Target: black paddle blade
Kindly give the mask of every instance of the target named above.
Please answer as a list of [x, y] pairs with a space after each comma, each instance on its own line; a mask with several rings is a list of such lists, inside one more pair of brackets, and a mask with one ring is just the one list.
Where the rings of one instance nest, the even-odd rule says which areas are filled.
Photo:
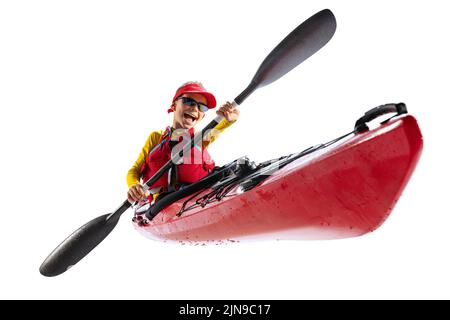
[[253, 91], [260, 87], [270, 84], [283, 76], [308, 58], [323, 47], [334, 35], [336, 28], [336, 20], [334, 15], [328, 8], [317, 13], [302, 23], [280, 42], [265, 59], [260, 66], [250, 84], [235, 100], [236, 104], [241, 104]]
[[83, 258], [101, 242], [105, 239], [107, 235], [111, 232], [119, 221], [120, 215], [114, 215], [108, 220], [109, 213], [96, 218], [87, 223], [74, 232], [57, 247], [53, 251], [45, 260], [40, 267], [39, 271], [42, 275], [50, 277], [59, 275], [67, 270]]

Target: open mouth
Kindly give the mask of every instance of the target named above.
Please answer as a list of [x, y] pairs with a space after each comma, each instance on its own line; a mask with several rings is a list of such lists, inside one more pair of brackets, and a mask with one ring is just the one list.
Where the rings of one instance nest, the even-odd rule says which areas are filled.
[[188, 112], [186, 112], [183, 114], [183, 118], [188, 122], [192, 124], [193, 124], [197, 121], [197, 117], [195, 115]]

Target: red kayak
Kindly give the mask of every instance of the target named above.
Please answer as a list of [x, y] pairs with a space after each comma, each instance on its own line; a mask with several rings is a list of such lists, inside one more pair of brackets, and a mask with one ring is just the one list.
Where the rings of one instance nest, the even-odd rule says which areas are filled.
[[[334, 239], [359, 236], [375, 230], [385, 221], [393, 209], [412, 174], [420, 157], [423, 145], [422, 135], [414, 117], [406, 114], [406, 106], [401, 103], [381, 106], [371, 110], [358, 120], [354, 131], [333, 141], [310, 148], [302, 152], [255, 165], [246, 158], [241, 158], [217, 170], [209, 176], [176, 192], [161, 196], [147, 212], [135, 215], [132, 222], [137, 230], [148, 237], [155, 239], [197, 242], [228, 240], [267, 239]], [[365, 123], [385, 114], [393, 112], [397, 114], [370, 131]]]

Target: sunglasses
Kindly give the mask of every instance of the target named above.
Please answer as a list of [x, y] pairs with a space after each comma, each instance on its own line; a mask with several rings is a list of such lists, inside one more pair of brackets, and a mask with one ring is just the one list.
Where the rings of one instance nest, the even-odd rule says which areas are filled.
[[196, 105], [201, 112], [205, 113], [210, 109], [205, 104], [198, 102], [195, 100], [191, 98], [187, 97], [180, 97], [175, 100], [179, 100], [181, 99], [183, 104], [190, 107], [194, 106], [195, 107]]

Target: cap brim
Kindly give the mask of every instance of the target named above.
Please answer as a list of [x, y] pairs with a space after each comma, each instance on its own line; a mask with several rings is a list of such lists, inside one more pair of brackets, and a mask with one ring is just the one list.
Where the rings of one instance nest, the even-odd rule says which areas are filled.
[[215, 108], [217, 104], [214, 95], [208, 92], [202, 91], [187, 91], [182, 93], [183, 94], [190, 93], [194, 93], [203, 95], [206, 98], [207, 102], [207, 106], [210, 110], [211, 109]]

